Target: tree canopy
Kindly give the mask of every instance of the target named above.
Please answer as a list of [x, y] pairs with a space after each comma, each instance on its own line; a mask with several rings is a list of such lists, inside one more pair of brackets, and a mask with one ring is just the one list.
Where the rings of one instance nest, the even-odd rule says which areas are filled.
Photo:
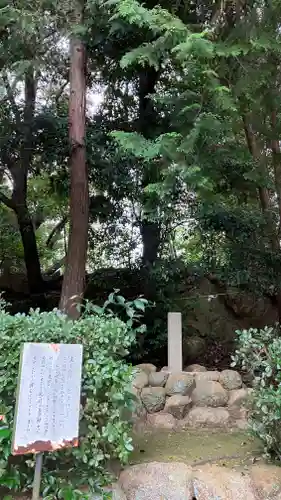
[[[45, 280], [64, 273], [70, 225], [69, 205], [71, 150], [69, 139], [68, 101], [71, 94], [69, 72], [71, 64], [68, 47], [70, 39], [79, 39], [85, 49], [86, 121], [85, 149], [89, 188], [89, 217], [87, 271], [108, 267], [153, 269], [161, 262], [181, 262], [233, 284], [267, 293], [277, 303], [281, 317], [280, 259], [281, 203], [280, 109], [280, 6], [278, 1], [248, 1], [240, 0], [159, 2], [128, 0], [101, 0], [73, 1], [37, 0], [32, 3], [21, 0], [4, 2], [0, 5], [1, 55], [0, 80], [0, 157], [1, 269], [4, 277], [17, 272], [27, 273], [30, 293], [43, 291]], [[83, 12], [79, 19], [72, 14], [78, 4]]]

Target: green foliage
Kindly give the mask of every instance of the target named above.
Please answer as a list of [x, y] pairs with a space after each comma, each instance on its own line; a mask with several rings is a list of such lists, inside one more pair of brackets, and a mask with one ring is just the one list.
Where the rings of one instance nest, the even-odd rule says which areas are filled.
[[116, 6], [116, 11], [112, 18], [117, 20], [119, 17], [126, 20], [131, 24], [135, 24], [140, 28], [146, 27], [152, 30], [153, 34], [160, 34], [168, 32], [173, 33], [178, 32], [182, 32], [185, 34], [188, 32], [187, 27], [180, 20], [167, 10], [158, 5], [152, 9], [148, 9], [135, 0], [110, 0], [106, 3], [111, 6]]
[[147, 161], [152, 159], [156, 157], [159, 153], [157, 146], [154, 142], [146, 139], [142, 136], [136, 133], [129, 133], [118, 131], [112, 133], [113, 138], [121, 145], [122, 149], [130, 153]]
[[[281, 15], [280, 2], [246, 2], [244, 7], [223, 1], [221, 17], [217, 18], [217, 2], [139, 2], [135, 0], [111, 0], [104, 2], [89, 0], [85, 4], [86, 24], [76, 31], [86, 40], [88, 97], [95, 93], [101, 107], [88, 106], [86, 146], [91, 196], [88, 265], [90, 271], [100, 268], [124, 268], [136, 271], [139, 280], [143, 279], [139, 270], [142, 248], [141, 236], [144, 220], [153, 222], [160, 231], [158, 256], [161, 264], [153, 266], [154, 279], [147, 278], [151, 301], [156, 301], [156, 308], [148, 310], [149, 330], [138, 336], [143, 342], [132, 355], [149, 355], [164, 344], [163, 332], [167, 308], [181, 275], [177, 270], [178, 258], [193, 269], [193, 263], [203, 272], [209, 271], [228, 284], [238, 285], [274, 296], [280, 287], [281, 265], [280, 250], [273, 248], [274, 237], [279, 242], [280, 212], [278, 205], [281, 182], [276, 176], [280, 153], [275, 159], [272, 150], [272, 139], [280, 137], [280, 28], [278, 22]], [[18, 130], [16, 109], [23, 120], [22, 92], [24, 79], [31, 66], [35, 69], [38, 89], [32, 131], [33, 156], [28, 175], [27, 204], [34, 223], [40, 213], [43, 218], [36, 235], [42, 271], [50, 270], [56, 262], [62, 269], [69, 226], [58, 233], [55, 245], [51, 248], [45, 244], [55, 225], [67, 215], [69, 191], [67, 93], [68, 56], [64, 41], [73, 28], [69, 23], [70, 2], [36, 1], [17, 0], [11, 4], [5, 1], [1, 13], [1, 52], [3, 56], [0, 84], [1, 162], [5, 170], [0, 193], [12, 195], [9, 165], [20, 158], [22, 135]], [[19, 232], [10, 211], [3, 203], [0, 208], [1, 262], [4, 271], [24, 270], [23, 251]], [[6, 92], [5, 75], [9, 77], [14, 103]], [[257, 145], [255, 154], [247, 136], [247, 125]], [[269, 205], [267, 209], [262, 206], [261, 189], [267, 192]], [[276, 110], [276, 128], [272, 127], [272, 110]], [[142, 97], [144, 109], [140, 109], [142, 89], [149, 94]], [[141, 84], [144, 78], [149, 85], [145, 91]], [[122, 287], [121, 279], [110, 289]], [[101, 288], [106, 271], [99, 278]]]
[[[130, 392], [131, 368], [122, 359], [128, 352], [135, 340], [135, 333], [132, 323], [133, 318], [139, 319], [145, 308], [147, 302], [141, 298], [129, 303], [118, 296], [112, 295], [103, 308], [96, 308], [88, 303], [80, 319], [74, 322], [68, 319], [57, 310], [47, 313], [31, 310], [29, 315], [19, 314], [11, 316], [1, 308], [0, 315], [0, 385], [1, 415], [6, 427], [1, 429], [0, 442], [0, 485], [12, 489], [21, 490], [30, 488], [33, 469], [33, 461], [24, 456], [19, 462], [12, 459], [10, 455], [11, 436], [10, 431], [13, 425], [16, 386], [18, 374], [20, 350], [23, 342], [83, 343], [84, 353], [82, 383], [82, 398], [79, 448], [51, 454], [46, 454], [44, 466], [47, 473], [43, 475], [43, 484], [44, 496], [53, 498], [74, 498], [58, 492], [74, 489], [82, 485], [89, 485], [90, 489], [94, 490], [103, 485], [107, 478], [106, 465], [110, 459], [116, 459], [125, 464], [133, 448], [125, 413], [133, 409], [133, 397]], [[126, 311], [128, 321], [124, 323], [110, 311], [110, 306], [115, 300], [121, 302]], [[63, 478], [63, 470], [67, 466], [72, 481]]]
[[258, 293], [275, 293], [277, 289], [281, 263], [279, 253], [270, 250], [269, 239], [267, 235], [268, 227], [267, 221], [261, 213], [253, 207], [250, 213], [244, 206], [230, 206], [226, 204], [210, 203], [201, 205], [197, 213], [202, 243], [205, 250], [202, 260], [206, 268], [210, 270], [215, 269], [218, 276], [232, 285], [245, 286]]
[[280, 423], [281, 415], [281, 340], [279, 327], [266, 327], [262, 330], [252, 329], [237, 332], [238, 340], [238, 347], [233, 358], [232, 366], [239, 366], [253, 376], [254, 380], [254, 387], [250, 412], [250, 423], [252, 431], [263, 441], [266, 456], [281, 461], [281, 455], [280, 451], [281, 443]]
[[0, 204], [1, 243], [0, 252], [0, 266], [5, 268], [5, 263], [12, 267], [13, 270], [21, 268], [23, 264], [23, 251], [19, 233], [16, 223], [15, 217], [11, 213], [9, 209]]
[[[124, 19], [131, 26], [149, 30], [149, 37], [145, 31], [145, 42], [127, 52], [121, 59], [122, 67], [148, 65], [156, 67], [161, 73], [159, 88], [154, 98], [155, 104], [165, 103], [163, 109], [170, 122], [169, 130], [149, 142], [134, 134], [116, 132], [115, 136], [122, 148], [145, 160], [155, 158], [163, 166], [161, 180], [158, 184], [146, 186], [146, 192], [151, 193], [157, 189], [158, 201], [168, 195], [166, 177], [181, 179], [197, 198], [197, 209], [191, 214], [197, 222], [198, 252], [203, 248], [202, 265], [233, 284], [247, 285], [275, 294], [280, 276], [280, 253], [273, 249], [272, 243], [276, 229], [279, 223], [276, 204], [270, 200], [269, 214], [261, 214], [260, 205], [255, 192], [262, 186], [277, 193], [280, 188], [280, 181], [274, 172], [272, 158], [267, 150], [273, 135], [269, 125], [272, 106], [279, 110], [280, 96], [275, 85], [279, 88], [279, 76], [276, 72], [276, 63], [280, 58], [280, 50], [276, 42], [280, 36], [276, 22], [281, 9], [275, 4], [266, 5], [262, 3], [249, 6], [232, 24], [225, 20], [213, 26], [210, 22], [214, 13], [209, 5], [204, 6], [206, 17], [202, 13], [190, 23], [192, 9], [189, 5], [183, 10], [178, 6], [161, 4], [161, 8], [148, 4], [140, 4], [134, 0], [109, 3], [115, 6], [114, 18]], [[260, 159], [252, 157], [251, 148], [247, 142], [242, 118], [249, 113], [250, 127], [260, 148]], [[232, 15], [226, 6], [225, 19]], [[176, 221], [179, 210], [174, 215]]]

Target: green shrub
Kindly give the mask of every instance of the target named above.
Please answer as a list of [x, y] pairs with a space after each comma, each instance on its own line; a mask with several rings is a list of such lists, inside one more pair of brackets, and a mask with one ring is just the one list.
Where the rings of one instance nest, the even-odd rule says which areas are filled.
[[253, 433], [263, 441], [266, 456], [281, 461], [281, 429], [280, 425], [281, 419], [281, 340], [279, 332], [279, 327], [266, 327], [260, 330], [254, 329], [245, 330], [236, 332], [238, 336], [238, 347], [233, 358], [232, 366], [240, 365], [242, 369], [250, 373], [253, 377], [254, 387], [250, 410], [250, 425]]
[[[124, 322], [117, 318], [106, 308], [96, 308], [88, 304], [81, 318], [75, 322], [68, 319], [57, 310], [50, 312], [30, 311], [29, 315], [19, 314], [12, 316], [0, 308], [0, 406], [1, 424], [5, 423], [5, 428], [12, 429], [15, 404], [15, 394], [18, 374], [20, 350], [23, 342], [82, 343], [84, 348], [82, 380], [82, 397], [79, 448], [67, 450], [45, 455], [44, 468], [48, 473], [43, 475], [44, 496], [51, 494], [50, 498], [79, 498], [62, 492], [69, 487], [67, 477], [71, 479], [72, 488], [84, 484], [89, 485], [93, 491], [106, 480], [106, 465], [109, 460], [117, 459], [125, 464], [132, 449], [129, 424], [125, 419], [125, 410], [131, 412], [133, 399], [129, 389], [129, 385], [132, 368], [122, 360], [135, 340], [135, 332], [133, 328], [133, 320], [139, 317], [137, 310], [145, 309], [146, 300], [138, 299], [126, 306], [128, 321]], [[0, 433], [0, 485], [12, 489], [24, 490], [31, 486], [33, 474], [33, 456], [15, 458], [10, 456], [11, 438], [9, 431]], [[106, 305], [110, 306], [110, 299]]]

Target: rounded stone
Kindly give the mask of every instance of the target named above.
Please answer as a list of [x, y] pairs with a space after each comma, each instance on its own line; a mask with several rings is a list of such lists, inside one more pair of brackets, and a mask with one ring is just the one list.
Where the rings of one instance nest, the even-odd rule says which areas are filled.
[[228, 406], [240, 407], [246, 404], [248, 399], [249, 399], [249, 393], [247, 389], [243, 388], [242, 389], [238, 389], [229, 391], [229, 395]]
[[157, 413], [149, 414], [147, 418], [147, 425], [152, 427], [156, 429], [166, 429], [170, 430], [174, 429], [176, 425], [176, 421], [173, 415], [168, 413], [159, 412]]
[[156, 366], [150, 363], [144, 363], [136, 365], [136, 369], [137, 368], [143, 371], [148, 375], [153, 372], [156, 372], [157, 370]]
[[239, 420], [247, 420], [247, 411], [245, 408], [237, 406], [228, 406], [228, 409], [232, 422], [235, 422], [234, 423]]
[[163, 371], [159, 372], [152, 372], [149, 374], [148, 381], [149, 385], [153, 387], [164, 387], [166, 383], [169, 376], [169, 374]]
[[122, 417], [123, 419], [128, 421], [133, 424], [138, 421], [145, 421], [147, 412], [142, 402], [140, 395], [140, 390], [134, 387], [132, 387], [130, 391], [133, 396], [133, 399], [132, 404], [133, 402], [132, 408], [124, 407], [123, 408], [121, 414], [122, 412]]
[[251, 467], [250, 472], [250, 476], [254, 485], [254, 489], [257, 495], [257, 498], [272, 499], [277, 500], [281, 498], [281, 468], [272, 464], [263, 464], [261, 465], [255, 465]]
[[228, 411], [224, 408], [213, 408], [194, 407], [190, 411], [183, 421], [182, 420], [183, 427], [199, 427], [203, 426], [212, 427], [223, 427], [227, 426], [230, 420], [230, 416]]
[[228, 369], [230, 370], [223, 370], [220, 375], [219, 381], [224, 388], [229, 391], [237, 389], [240, 389], [242, 386], [242, 378], [240, 374], [237, 371]]
[[196, 383], [202, 381], [219, 381], [220, 373], [217, 371], [205, 371], [207, 372], [197, 373], [195, 375], [195, 381]]
[[193, 391], [191, 396], [193, 404], [196, 406], [205, 407], [222, 407], [227, 405], [228, 399], [228, 394], [226, 390], [217, 382], [211, 381], [205, 381], [201, 380], [203, 381], [197, 382], [196, 388]]
[[241, 419], [234, 422], [234, 427], [235, 427], [240, 430], [246, 431], [249, 430], [249, 424], [247, 420], [245, 419]]
[[129, 467], [122, 471], [119, 478], [119, 483], [121, 490], [125, 492], [128, 500], [189, 500], [193, 498], [192, 475], [192, 470], [189, 466], [179, 462], [160, 463], [154, 462], [150, 462]]
[[134, 377], [132, 381], [132, 385], [133, 387], [138, 389], [142, 389], [147, 386], [148, 386], [148, 376], [144, 371], [140, 370], [139, 370], [135, 372]]
[[190, 397], [188, 396], [176, 395], [170, 396], [172, 397], [167, 398], [164, 411], [171, 414], [174, 417], [179, 420], [184, 418], [190, 409], [192, 405], [192, 401]]
[[252, 483], [250, 477], [244, 472], [238, 472], [225, 467], [220, 467], [216, 465], [212, 465], [206, 464], [194, 470], [193, 480], [194, 498], [202, 500], [257, 500], [252, 487]]
[[206, 372], [207, 370], [203, 365], [197, 364], [191, 364], [193, 365], [189, 365], [186, 367], [184, 369], [185, 372]]
[[140, 397], [138, 397], [135, 402], [134, 409], [134, 411], [132, 415], [133, 420], [136, 420], [137, 418], [144, 419], [146, 418], [147, 413], [142, 401]]
[[141, 394], [141, 398], [144, 405], [148, 413], [152, 413], [161, 411], [164, 407], [165, 406], [166, 396], [165, 389], [161, 387], [147, 387], [142, 390]]
[[193, 375], [182, 372], [174, 373], [170, 374], [165, 387], [166, 393], [169, 397], [176, 394], [180, 394], [185, 396], [190, 395], [195, 387], [195, 383]]

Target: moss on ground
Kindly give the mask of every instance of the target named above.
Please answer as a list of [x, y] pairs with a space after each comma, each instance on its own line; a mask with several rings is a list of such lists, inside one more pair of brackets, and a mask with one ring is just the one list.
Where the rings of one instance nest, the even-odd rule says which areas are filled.
[[262, 449], [260, 442], [245, 432], [239, 431], [215, 431], [203, 429], [196, 430], [187, 430], [174, 432], [168, 431], [157, 431], [149, 432], [134, 435], [134, 439], [135, 449], [131, 457], [130, 463], [135, 464], [143, 462], [159, 461], [160, 462], [174, 461], [183, 462], [189, 465], [196, 465], [196, 463], [209, 462], [234, 468], [241, 467], [247, 467], [247, 465], [261, 459]]

